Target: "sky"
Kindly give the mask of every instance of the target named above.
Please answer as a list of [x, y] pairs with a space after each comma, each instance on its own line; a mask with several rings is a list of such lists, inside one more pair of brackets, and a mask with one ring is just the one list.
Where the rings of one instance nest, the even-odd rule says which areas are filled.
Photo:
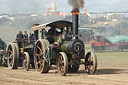
[[[71, 11], [72, 7], [69, 5], [67, 0], [0, 0], [0, 14], [3, 13], [39, 13], [46, 12], [46, 11], [50, 6], [51, 2], [55, 2], [57, 5], [57, 10], [61, 12], [67, 12], [67, 13]], [[83, 9], [80, 10], [87, 9], [88, 9], [89, 12], [105, 12], [120, 11], [128, 11], [128, 0], [85, 0], [85, 4]]]

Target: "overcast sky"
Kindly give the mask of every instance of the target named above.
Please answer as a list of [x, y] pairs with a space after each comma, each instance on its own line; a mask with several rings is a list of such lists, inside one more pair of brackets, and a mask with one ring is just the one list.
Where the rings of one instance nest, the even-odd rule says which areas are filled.
[[[0, 14], [3, 13], [41, 13], [46, 11], [49, 7], [51, 3], [52, 2], [58, 3], [57, 4], [58, 8], [57, 9], [62, 12], [70, 12], [72, 8], [67, 2], [67, 0], [0, 0]], [[128, 0], [87, 0], [85, 1], [85, 5], [84, 9], [88, 9], [90, 13], [91, 12], [104, 12], [119, 11], [128, 11]]]

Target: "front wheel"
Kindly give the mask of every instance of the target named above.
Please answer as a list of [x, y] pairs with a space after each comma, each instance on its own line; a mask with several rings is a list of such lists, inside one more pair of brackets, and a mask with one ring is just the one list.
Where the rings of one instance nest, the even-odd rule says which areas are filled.
[[60, 52], [58, 56], [57, 63], [57, 69], [58, 73], [62, 76], [65, 76], [67, 71], [68, 71], [68, 61], [67, 56], [64, 52]]
[[93, 75], [95, 72], [97, 68], [97, 58], [95, 54], [90, 52], [88, 52], [85, 58], [85, 70], [87, 70], [88, 74]]
[[103, 52], [103, 48], [102, 47], [98, 47], [97, 50], [99, 52]]
[[30, 57], [28, 53], [29, 52], [24, 52], [23, 56], [23, 60], [22, 64], [24, 69], [27, 71], [29, 70], [30, 64]]

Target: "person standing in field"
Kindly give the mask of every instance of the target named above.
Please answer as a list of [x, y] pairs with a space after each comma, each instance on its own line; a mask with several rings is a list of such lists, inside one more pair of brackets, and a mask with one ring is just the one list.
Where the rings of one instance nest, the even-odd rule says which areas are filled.
[[24, 35], [23, 33], [24, 39], [28, 39], [28, 36], [27, 31], [24, 31]]
[[19, 41], [23, 40], [24, 37], [21, 31], [20, 30], [16, 37], [16, 40]]
[[28, 36], [27, 31], [24, 31], [24, 35], [23, 33], [24, 39], [24, 45], [27, 45], [28, 43]]

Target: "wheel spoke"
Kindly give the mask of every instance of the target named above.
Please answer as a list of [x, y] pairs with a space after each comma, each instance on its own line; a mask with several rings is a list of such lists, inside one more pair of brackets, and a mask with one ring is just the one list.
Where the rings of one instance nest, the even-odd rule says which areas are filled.
[[34, 55], [37, 56], [39, 56], [39, 54]]
[[23, 60], [25, 61], [22, 63], [27, 64], [27, 60]]
[[40, 60], [39, 62], [37, 62], [38, 69], [41, 69], [42, 68], [42, 64]]
[[43, 52], [39, 46], [37, 44], [37, 47], [40, 51], [42, 54]]
[[64, 69], [64, 66], [62, 65], [61, 64], [61, 68]]
[[9, 51], [12, 55], [13, 52], [10, 50]]
[[85, 59], [85, 70], [87, 70], [87, 72], [91, 75], [93, 75], [95, 73], [97, 66], [97, 62], [95, 54], [91, 53], [87, 54], [87, 55]]
[[41, 64], [40, 60], [39, 62], [37, 62], [38, 65], [42, 65]]
[[94, 55], [90, 56], [91, 58], [92, 63], [93, 61], [93, 56]]
[[63, 75], [65, 69], [64, 66], [64, 59], [62, 55], [59, 55], [58, 60], [58, 64], [59, 72]]
[[93, 65], [92, 66], [91, 64], [90, 69], [93, 70]]
[[63, 58], [61, 54], [61, 61], [63, 61]]
[[62, 61], [61, 59], [61, 64], [64, 63], [63, 59]]
[[[35, 44], [34, 53], [35, 51], [34, 60], [36, 72], [37, 71], [41, 73], [47, 73], [49, 69], [49, 63], [45, 61], [44, 57], [45, 57], [44, 51], [46, 50], [43, 48], [46, 48], [50, 46], [49, 42], [48, 41], [43, 39], [44, 40], [37, 40], [37, 42]], [[47, 42], [46, 43], [46, 41], [47, 41]]]
[[13, 59], [13, 55], [12, 53], [9, 57], [9, 58]]
[[64, 68], [62, 66], [60, 71], [61, 71], [62, 74], [64, 72]]
[[12, 66], [13, 62], [13, 61], [11, 61], [10, 63]]

